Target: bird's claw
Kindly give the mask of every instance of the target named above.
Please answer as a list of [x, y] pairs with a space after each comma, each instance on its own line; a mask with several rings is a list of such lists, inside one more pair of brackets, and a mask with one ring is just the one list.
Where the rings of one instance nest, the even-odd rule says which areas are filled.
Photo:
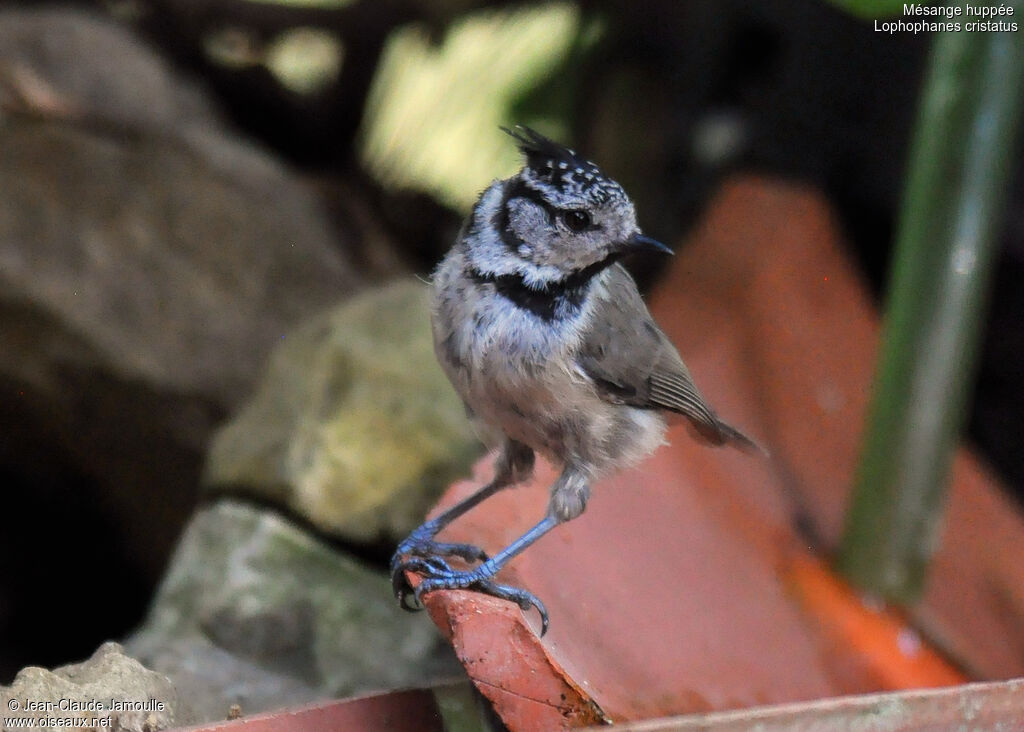
[[[501, 567], [491, 561], [483, 550], [470, 544], [433, 541], [433, 537], [442, 528], [434, 521], [428, 521], [410, 534], [398, 547], [391, 560], [390, 571], [393, 592], [401, 607], [408, 611], [423, 610], [422, 595], [433, 591], [444, 589], [468, 589], [515, 603], [526, 613], [533, 607], [538, 611], [542, 623], [540, 635], [547, 633], [549, 620], [546, 608], [537, 596], [524, 589], [497, 584], [491, 579]], [[456, 556], [468, 562], [483, 562], [471, 570], [452, 570], [445, 557]], [[413, 588], [406, 575], [407, 571], [420, 575], [421, 580], [417, 587]], [[416, 604], [409, 604], [410, 595]]]
[[[524, 589], [495, 583], [488, 574], [481, 573], [479, 569], [467, 571], [452, 570], [441, 560], [420, 564], [414, 559], [403, 565], [404, 569], [414, 571], [422, 575], [423, 579], [412, 592], [418, 604], [422, 607], [422, 596], [432, 591], [446, 589], [468, 589], [501, 599], [513, 602], [525, 613], [532, 607], [537, 610], [541, 620], [541, 638], [546, 634], [550, 622], [546, 607], [536, 595]], [[403, 596], [400, 600], [407, 609]]]
[[[424, 609], [418, 593], [409, 582], [406, 576], [406, 571], [412, 571], [423, 575], [443, 574], [452, 571], [443, 559], [435, 557], [415, 557], [404, 562], [392, 562], [391, 575], [392, 588], [401, 608], [410, 612], [414, 612]], [[416, 601], [415, 605], [410, 605], [407, 601], [408, 596], [413, 596]]]
[[[457, 556], [468, 562], [486, 562], [489, 557], [485, 551], [474, 545], [462, 543], [438, 542], [432, 539], [438, 528], [427, 522], [416, 530], [398, 546], [390, 562], [390, 574], [393, 592], [401, 607], [410, 612], [421, 610], [423, 604], [411, 605], [406, 601], [408, 597], [415, 594], [405, 575], [406, 570], [429, 576], [443, 576], [454, 572], [442, 557]], [[408, 555], [409, 559], [402, 559]]]
[[540, 636], [542, 637], [546, 634], [549, 624], [549, 618], [547, 610], [542, 601], [534, 594], [524, 589], [509, 586], [499, 585], [489, 580], [480, 580], [473, 587], [486, 594], [516, 603], [525, 615], [532, 607], [536, 608], [542, 622]]

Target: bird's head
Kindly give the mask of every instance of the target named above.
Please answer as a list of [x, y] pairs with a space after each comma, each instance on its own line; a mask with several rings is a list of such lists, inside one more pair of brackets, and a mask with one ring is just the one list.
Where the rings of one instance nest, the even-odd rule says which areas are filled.
[[474, 213], [473, 227], [476, 231], [489, 230], [495, 236], [485, 237], [490, 263], [486, 268], [499, 274], [518, 274], [530, 286], [545, 287], [587, 270], [597, 270], [634, 251], [670, 251], [667, 247], [642, 235], [637, 225], [633, 203], [619, 184], [604, 174], [595, 164], [527, 127], [518, 126], [513, 130], [501, 128], [515, 139], [525, 158], [525, 164], [518, 174], [493, 186], [481, 198]]

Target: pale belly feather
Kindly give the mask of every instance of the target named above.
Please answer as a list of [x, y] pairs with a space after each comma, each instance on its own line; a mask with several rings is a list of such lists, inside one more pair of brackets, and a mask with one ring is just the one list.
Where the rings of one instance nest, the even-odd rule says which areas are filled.
[[[587, 324], [585, 311], [575, 320], [539, 324], [536, 318], [501, 301], [498, 295], [477, 293], [461, 302], [466, 317], [435, 324], [435, 335], [449, 333], [448, 342], [438, 345], [438, 356], [455, 387], [488, 435], [499, 433], [528, 445], [553, 462], [571, 464], [597, 478], [611, 470], [637, 462], [663, 443], [665, 423], [658, 413], [603, 401], [586, 375], [579, 370], [573, 356]], [[440, 309], [436, 316], [443, 319], [452, 315]]]

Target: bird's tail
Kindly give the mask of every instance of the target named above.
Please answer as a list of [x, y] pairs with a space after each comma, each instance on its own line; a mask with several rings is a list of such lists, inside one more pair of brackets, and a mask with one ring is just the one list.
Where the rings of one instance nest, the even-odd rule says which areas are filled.
[[730, 444], [748, 453], [759, 453], [766, 457], [771, 457], [768, 450], [736, 428], [715, 417], [713, 425], [705, 422], [692, 421], [695, 427], [702, 437], [715, 446]]

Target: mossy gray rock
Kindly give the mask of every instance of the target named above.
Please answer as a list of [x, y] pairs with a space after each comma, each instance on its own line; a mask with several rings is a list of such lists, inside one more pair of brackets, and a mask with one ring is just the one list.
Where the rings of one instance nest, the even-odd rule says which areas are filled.
[[415, 526], [446, 484], [465, 473], [482, 448], [467, 420], [463, 406], [437, 364], [430, 334], [428, 289], [420, 280], [407, 280], [359, 296], [290, 333], [271, 357], [269, 369], [255, 395], [236, 417], [215, 436], [203, 480], [208, 487], [252, 494], [281, 504], [329, 534], [357, 542], [399, 539]]
[[223, 719], [234, 703], [246, 714], [372, 690], [426, 685], [458, 675], [458, 666], [431, 623], [398, 609], [385, 574], [346, 556], [270, 511], [226, 498], [200, 510], [187, 527], [144, 625], [124, 643], [133, 656], [171, 678], [178, 692], [202, 720]]

